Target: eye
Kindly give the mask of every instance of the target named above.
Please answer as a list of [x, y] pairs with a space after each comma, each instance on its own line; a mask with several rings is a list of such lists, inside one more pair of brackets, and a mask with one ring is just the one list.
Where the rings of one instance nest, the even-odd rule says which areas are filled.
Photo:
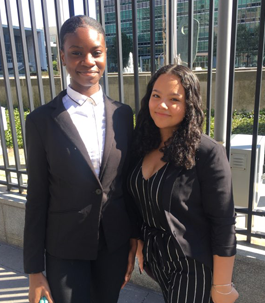
[[155, 98], [159, 98], [159, 95], [155, 93], [151, 95], [153, 96], [151, 97]]
[[171, 100], [175, 102], [178, 102], [180, 100], [176, 98], [172, 98]]
[[79, 51], [73, 51], [71, 54], [75, 56], [80, 56], [83, 54]]
[[93, 55], [95, 56], [93, 57], [99, 57], [102, 53], [102, 51], [98, 51], [100, 50], [96, 51], [95, 51]]

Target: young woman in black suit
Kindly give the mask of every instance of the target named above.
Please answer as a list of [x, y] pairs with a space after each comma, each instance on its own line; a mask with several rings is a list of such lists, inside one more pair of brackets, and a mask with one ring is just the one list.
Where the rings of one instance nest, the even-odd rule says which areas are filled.
[[142, 232], [142, 239], [138, 243], [137, 255], [141, 272], [146, 267], [161, 287], [166, 303], [233, 303], [239, 296], [232, 283], [232, 273], [236, 249], [235, 226], [235, 219], [230, 168], [223, 146], [202, 133], [203, 117], [199, 81], [189, 68], [179, 65], [168, 65], [163, 67], [153, 75], [147, 87], [147, 91], [142, 100], [141, 109], [138, 115], [136, 125], [133, 150], [137, 160], [128, 178], [128, 187], [139, 209]]
[[[29, 274], [29, 303], [37, 303], [43, 295], [52, 303], [90, 303], [93, 298], [93, 303], [117, 303], [121, 286], [127, 283], [133, 270], [137, 241], [137, 236], [130, 221], [123, 190], [123, 181], [127, 172], [133, 125], [132, 111], [128, 106], [110, 99], [102, 91], [99, 81], [105, 69], [107, 53], [104, 30], [97, 21], [86, 16], [73, 16], [65, 22], [60, 31], [60, 50], [62, 62], [71, 77], [70, 85], [49, 103], [38, 108], [28, 115], [26, 122], [28, 185], [24, 238], [24, 271]], [[46, 276], [42, 273], [46, 269]]]

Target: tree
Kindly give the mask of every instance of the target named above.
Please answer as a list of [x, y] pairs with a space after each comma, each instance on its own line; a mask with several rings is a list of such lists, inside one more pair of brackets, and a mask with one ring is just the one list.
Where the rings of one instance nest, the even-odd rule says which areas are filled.
[[249, 66], [250, 62], [249, 58], [256, 56], [258, 52], [259, 34], [259, 26], [255, 27], [253, 31], [250, 30], [246, 25], [240, 24], [237, 29], [237, 37], [236, 54], [239, 58], [242, 54], [243, 55], [247, 58], [247, 66]]
[[[123, 32], [121, 36], [122, 40], [122, 57], [123, 67], [126, 67], [128, 64], [129, 57], [129, 53], [132, 52], [133, 48], [133, 42], [130, 36], [129, 36], [124, 33]], [[108, 46], [108, 61], [109, 71], [117, 71], [117, 52], [118, 54], [117, 47], [117, 40], [116, 35], [112, 40], [112, 45]]]

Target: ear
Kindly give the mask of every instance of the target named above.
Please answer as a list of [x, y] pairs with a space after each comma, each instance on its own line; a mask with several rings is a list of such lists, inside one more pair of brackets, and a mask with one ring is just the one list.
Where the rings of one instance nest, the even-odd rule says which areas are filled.
[[66, 66], [65, 60], [65, 56], [63, 51], [61, 50], [60, 49], [60, 54], [63, 66]]

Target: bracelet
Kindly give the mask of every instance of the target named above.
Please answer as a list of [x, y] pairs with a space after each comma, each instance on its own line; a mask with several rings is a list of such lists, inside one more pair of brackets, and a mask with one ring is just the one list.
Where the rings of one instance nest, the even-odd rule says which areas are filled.
[[226, 286], [230, 286], [234, 287], [234, 283], [232, 282], [228, 284], [212, 284], [213, 287], [219, 287]]
[[215, 287], [231, 286], [231, 291], [226, 293], [218, 291], [219, 290], [215, 289], [216, 292], [223, 295], [228, 295], [232, 293], [234, 287], [234, 283], [232, 281], [232, 283], [220, 285], [214, 284], [213, 283], [212, 287], [217, 288]]

